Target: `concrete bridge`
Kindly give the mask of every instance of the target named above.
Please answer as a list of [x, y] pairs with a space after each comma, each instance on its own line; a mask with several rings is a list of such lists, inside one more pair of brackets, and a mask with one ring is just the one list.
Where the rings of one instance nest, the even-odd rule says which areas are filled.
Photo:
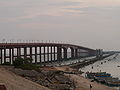
[[72, 59], [77, 59], [83, 57], [92, 56], [96, 56], [96, 50], [85, 47], [80, 46], [76, 45], [68, 44], [52, 43], [0, 43], [0, 64], [2, 64], [8, 62], [12, 64], [15, 59], [15, 58], [19, 57], [24, 58], [30, 58], [34, 60], [33, 63], [38, 64], [36, 63], [41, 63], [52, 62], [65, 60]]

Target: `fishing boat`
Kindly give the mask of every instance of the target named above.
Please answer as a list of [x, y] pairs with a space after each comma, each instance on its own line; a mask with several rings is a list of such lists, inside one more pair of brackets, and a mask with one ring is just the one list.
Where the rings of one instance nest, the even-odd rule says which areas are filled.
[[111, 78], [113, 79], [109, 79], [105, 81], [108, 86], [120, 86], [120, 80], [117, 78]]
[[111, 74], [104, 72], [87, 72], [86, 75], [89, 79], [92, 79], [100, 83], [110, 86], [120, 86], [120, 80], [117, 78], [113, 78], [111, 75]]
[[95, 75], [95, 77], [111, 77], [111, 74], [104, 72], [97, 72]]
[[86, 73], [86, 77], [90, 79], [94, 79], [95, 78], [95, 74], [97, 73], [87, 72]]
[[111, 77], [111, 74], [104, 72], [86, 72], [87, 77], [91, 79], [94, 79], [98, 77]]

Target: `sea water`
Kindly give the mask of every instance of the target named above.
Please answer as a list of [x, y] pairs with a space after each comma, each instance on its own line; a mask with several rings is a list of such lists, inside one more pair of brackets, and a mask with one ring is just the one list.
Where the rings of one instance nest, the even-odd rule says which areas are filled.
[[93, 64], [87, 66], [80, 69], [81, 71], [85, 72], [85, 73], [89, 71], [90, 72], [101, 72], [99, 71], [103, 72], [106, 72], [111, 74], [111, 76], [116, 77], [118, 77], [120, 80], [120, 55], [119, 55], [115, 58], [114, 59], [115, 55], [114, 55], [112, 56], [111, 56], [103, 60], [98, 61]]

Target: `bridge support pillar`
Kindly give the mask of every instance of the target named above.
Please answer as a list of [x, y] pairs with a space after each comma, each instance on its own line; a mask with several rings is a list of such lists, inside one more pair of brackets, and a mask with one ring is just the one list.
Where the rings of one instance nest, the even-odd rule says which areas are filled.
[[24, 47], [24, 60], [27, 56], [27, 49], [28, 48]]
[[21, 57], [21, 48], [17, 48], [17, 57]]
[[75, 49], [75, 58], [78, 58], [78, 49]]
[[35, 64], [37, 64], [37, 47], [35, 47]]
[[80, 58], [80, 56], [81, 52], [80, 54], [81, 50], [79, 48], [78, 50], [78, 58]]
[[66, 61], [67, 57], [67, 50], [68, 49], [64, 48], [64, 53], [63, 51], [64, 55], [64, 58]]
[[44, 48], [44, 64], [46, 62], [45, 51], [45, 45]]
[[3, 57], [2, 50], [1, 48], [0, 50], [0, 60], [1, 60], [0, 64], [2, 64], [3, 60], [2, 55]]
[[39, 51], [40, 61], [41, 64], [41, 47], [39, 47]]
[[71, 49], [71, 58], [74, 59], [74, 49]]
[[12, 61], [14, 61], [14, 48], [12, 48]]
[[61, 47], [57, 47], [57, 60], [59, 60], [59, 62], [62, 58], [62, 51]]
[[49, 45], [47, 48], [47, 60], [49, 63]]
[[56, 59], [56, 54], [55, 45], [54, 48], [54, 62]]
[[32, 47], [30, 47], [30, 57], [32, 60]]
[[51, 47], [51, 61], [53, 61], [53, 57], [52, 59], [53, 56], [53, 54], [52, 45]]
[[10, 64], [12, 64], [11, 57], [11, 47], [9, 50], [9, 58], [10, 62], [9, 60]]
[[6, 63], [6, 48], [4, 48], [4, 63]]

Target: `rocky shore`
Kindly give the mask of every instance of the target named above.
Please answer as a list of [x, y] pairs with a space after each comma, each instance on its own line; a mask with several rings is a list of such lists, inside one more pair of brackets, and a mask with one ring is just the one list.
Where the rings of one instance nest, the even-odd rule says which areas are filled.
[[27, 79], [41, 85], [50, 88], [48, 89], [57, 90], [73, 90], [75, 89], [75, 85], [74, 81], [69, 78], [69, 77], [65, 75], [65, 73], [69, 73], [71, 72], [66, 72], [59, 70], [55, 69], [57, 68], [51, 67], [42, 67], [44, 68], [40, 68], [40, 71], [30, 70], [25, 70], [13, 68], [9, 68], [8, 70], [14, 73]]

